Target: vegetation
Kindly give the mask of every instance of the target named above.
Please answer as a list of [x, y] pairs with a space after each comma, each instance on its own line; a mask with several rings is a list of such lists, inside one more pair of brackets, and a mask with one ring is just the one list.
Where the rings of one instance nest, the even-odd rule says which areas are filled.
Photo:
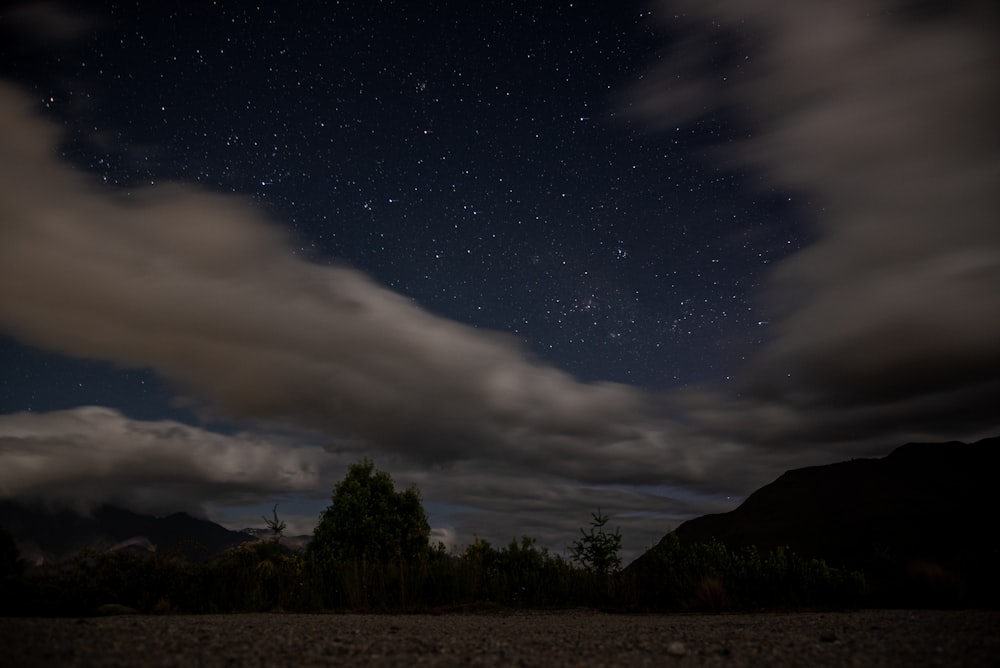
[[667, 611], [706, 611], [859, 606], [887, 601], [870, 597], [871, 583], [860, 573], [829, 566], [822, 560], [801, 558], [785, 548], [763, 553], [754, 548], [732, 549], [717, 541], [683, 544], [673, 533], [629, 567], [621, 571], [619, 531], [607, 532], [609, 517], [598, 510], [579, 539], [570, 546], [568, 559], [538, 547], [534, 539], [525, 536], [499, 548], [479, 538], [459, 551], [428, 545], [429, 527], [416, 488], [396, 492], [390, 477], [365, 459], [352, 467], [334, 490], [330, 505], [323, 513], [313, 541], [304, 555], [287, 549], [278, 540], [284, 528], [274, 508], [273, 519], [264, 518], [273, 539], [247, 543], [227, 551], [206, 563], [192, 564], [178, 554], [121, 550], [103, 553], [85, 551], [61, 563], [24, 569], [14, 546], [0, 532], [0, 551], [4, 568], [0, 584], [1, 614], [82, 615], [105, 603], [124, 605], [146, 613], [208, 613], [286, 610], [447, 610], [486, 605], [545, 607], [597, 606], [614, 610]]
[[18, 575], [22, 572], [24, 564], [21, 560], [16, 544], [12, 536], [4, 529], [0, 526], [0, 577], [6, 577]]
[[719, 543], [684, 545], [669, 539], [639, 571], [628, 569], [597, 580], [594, 573], [536, 546], [534, 539], [524, 537], [499, 549], [480, 539], [460, 552], [448, 552], [441, 546], [429, 548], [413, 562], [367, 563], [350, 559], [329, 572], [317, 572], [307, 559], [268, 539], [233, 548], [206, 564], [191, 564], [176, 556], [134, 552], [80, 553], [71, 560], [4, 579], [0, 596], [8, 604], [4, 614], [54, 615], [84, 615], [102, 604], [115, 603], [147, 613], [216, 613], [240, 611], [389, 610], [444, 610], [487, 605], [542, 607], [596, 606], [621, 610], [708, 611], [768, 608], [855, 606], [865, 603], [863, 577], [782, 551], [761, 555], [752, 550], [734, 552]]
[[262, 517], [267, 527], [272, 533], [272, 538], [275, 540], [280, 540], [286, 527], [286, 523], [278, 518], [277, 509], [278, 504], [275, 505], [272, 511], [273, 518]]
[[330, 505], [322, 514], [306, 553], [306, 559], [313, 580], [318, 583], [324, 602], [331, 605], [369, 606], [372, 602], [406, 604], [415, 583], [419, 583], [430, 557], [428, 543], [430, 528], [418, 491], [415, 486], [398, 493], [389, 474], [375, 469], [372, 461], [366, 458], [351, 466], [344, 479], [335, 486]]
[[819, 559], [805, 559], [788, 550], [780, 548], [763, 554], [753, 547], [734, 551], [715, 539], [705, 543], [682, 544], [675, 534], [670, 534], [635, 565], [627, 582], [629, 590], [624, 597], [638, 608], [658, 608], [668, 601], [671, 608], [685, 610], [705, 610], [857, 606], [864, 602], [867, 589], [864, 576], [859, 572], [831, 567]]

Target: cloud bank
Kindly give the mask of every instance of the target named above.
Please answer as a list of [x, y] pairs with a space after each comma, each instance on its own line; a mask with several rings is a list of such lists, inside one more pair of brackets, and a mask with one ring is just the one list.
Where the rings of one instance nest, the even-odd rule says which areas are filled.
[[989, 3], [951, 3], [774, 1], [752, 4], [729, 1], [671, 2], [656, 6], [666, 26], [689, 35], [630, 96], [631, 111], [655, 128], [672, 127], [715, 112], [739, 116], [750, 136], [718, 150], [726, 160], [765, 175], [767, 185], [804, 194], [815, 202], [817, 242], [777, 265], [761, 297], [772, 315], [771, 338], [741, 374], [741, 400], [727, 401], [714, 394], [685, 396], [690, 416], [710, 431], [773, 446], [784, 443], [859, 442], [891, 438], [980, 437], [996, 429], [1000, 390], [1000, 126], [1000, 12]]
[[319, 447], [297, 446], [249, 434], [223, 435], [172, 421], [147, 422], [131, 420], [108, 408], [83, 407], [47, 413], [19, 413], [0, 416], [0, 498], [18, 498], [72, 506], [85, 511], [104, 503], [112, 503], [147, 512], [174, 512], [182, 510], [203, 516], [205, 501], [226, 504], [258, 502], [262, 495], [313, 491], [319, 483], [320, 471], [330, 456]]

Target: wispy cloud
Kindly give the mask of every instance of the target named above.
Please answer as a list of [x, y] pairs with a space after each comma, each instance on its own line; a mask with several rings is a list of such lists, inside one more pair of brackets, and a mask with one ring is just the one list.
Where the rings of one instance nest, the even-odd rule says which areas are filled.
[[0, 113], [9, 149], [0, 157], [5, 223], [0, 238], [0, 326], [28, 343], [69, 355], [107, 360], [128, 367], [151, 368], [214, 413], [231, 419], [280, 422], [323, 430], [338, 440], [357, 439], [427, 463], [475, 459], [515, 461], [541, 471], [585, 481], [654, 481], [695, 476], [713, 454], [707, 449], [695, 457], [670, 438], [668, 423], [654, 418], [649, 400], [633, 387], [608, 383], [586, 384], [531, 357], [514, 338], [435, 317], [405, 297], [378, 286], [357, 270], [308, 262], [296, 256], [287, 235], [246, 202], [177, 184], [150, 186], [127, 192], [103, 190], [52, 157], [57, 140], [53, 129], [27, 114], [28, 100], [8, 87], [0, 91]]
[[[638, 497], [607, 486], [633, 484], [705, 485], [705, 477], [740, 450], [735, 442], [691, 440], [660, 412], [656, 401], [636, 388], [612, 383], [585, 384], [532, 356], [512, 337], [435, 317], [408, 298], [381, 287], [353, 268], [312, 263], [296, 255], [287, 233], [245, 201], [179, 184], [149, 186], [128, 191], [108, 189], [56, 159], [57, 131], [31, 114], [28, 98], [6, 86], [0, 90], [0, 121], [7, 148], [0, 157], [5, 224], [0, 232], [0, 328], [23, 341], [61, 354], [104, 360], [126, 367], [153, 369], [209, 415], [266, 428], [284, 424], [304, 429], [342, 461], [371, 453], [403, 482], [418, 481], [428, 500], [495, 509], [497, 516], [512, 510], [503, 498], [516, 497], [523, 513], [538, 499], [550, 510], [559, 504], [584, 522], [597, 497], [626, 506]], [[118, 473], [87, 466], [83, 458], [78, 470], [113, 479]], [[577, 492], [579, 484], [606, 491], [588, 496]], [[526, 523], [520, 514], [510, 520], [511, 530]], [[319, 485], [327, 494], [334, 480]]]
[[812, 199], [817, 242], [777, 265], [761, 298], [772, 313], [769, 340], [741, 375], [741, 399], [731, 403], [714, 394], [686, 397], [689, 414], [710, 429], [764, 444], [824, 442], [867, 443], [873, 439], [978, 435], [997, 428], [995, 408], [1000, 401], [1000, 201], [1000, 50], [997, 39], [1000, 16], [990, 3], [937, 4], [935, 13], [906, 2], [718, 2], [666, 2], [657, 6], [664, 22], [689, 35], [632, 94], [632, 110], [654, 127], [672, 127], [718, 111], [736, 116], [747, 130], [747, 138], [718, 150], [727, 160], [764, 174], [768, 184]]
[[22, 35], [31, 39], [41, 48], [47, 48], [57, 45], [72, 43], [90, 31], [98, 28], [100, 24], [92, 16], [79, 12], [61, 2], [20, 2], [0, 12], [0, 22], [11, 30], [11, 35]]
[[100, 407], [83, 407], [47, 413], [23, 413], [0, 415], [0, 498], [15, 498], [65, 504], [85, 511], [104, 503], [114, 503], [149, 512], [174, 512], [182, 509], [203, 515], [206, 504], [257, 503], [263, 496], [310, 492], [318, 486], [322, 469], [331, 459], [322, 448], [296, 445], [279, 440], [272, 434], [265, 438], [251, 434], [224, 435], [172, 421], [133, 421], [113, 410]]

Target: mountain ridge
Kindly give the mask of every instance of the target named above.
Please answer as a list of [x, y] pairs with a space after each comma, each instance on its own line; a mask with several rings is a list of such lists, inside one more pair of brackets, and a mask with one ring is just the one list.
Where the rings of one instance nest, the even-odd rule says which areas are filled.
[[[197, 518], [181, 511], [163, 516], [144, 515], [110, 505], [102, 505], [86, 515], [66, 509], [48, 509], [8, 500], [0, 500], [0, 524], [17, 542], [23, 557], [31, 563], [38, 564], [60, 559], [83, 549], [109, 550], [123, 548], [178, 553], [191, 562], [201, 562], [240, 544], [257, 540], [254, 536], [225, 528], [206, 519]], [[146, 539], [148, 543], [138, 541], [132, 545], [122, 545], [134, 538]]]
[[740, 506], [729, 512], [701, 516], [684, 522], [628, 567], [638, 571], [654, 561], [647, 557], [673, 536], [685, 544], [717, 540], [734, 549], [756, 546], [760, 550], [787, 548], [803, 557], [824, 559], [828, 564], [893, 577], [920, 567], [954, 576], [973, 587], [982, 582], [997, 586], [996, 564], [1000, 562], [1000, 540], [992, 527], [1000, 510], [1000, 495], [994, 491], [996, 472], [1000, 466], [1000, 436], [968, 444], [955, 441], [943, 443], [907, 443], [881, 458], [851, 460], [790, 470], [748, 496]]

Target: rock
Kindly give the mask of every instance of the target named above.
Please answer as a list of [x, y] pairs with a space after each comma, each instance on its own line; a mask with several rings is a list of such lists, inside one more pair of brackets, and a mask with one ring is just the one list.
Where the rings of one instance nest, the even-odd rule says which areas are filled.
[[678, 657], [682, 657], [687, 654], [687, 650], [683, 642], [677, 641], [673, 641], [668, 645], [667, 649], [667, 653], [672, 656]]

